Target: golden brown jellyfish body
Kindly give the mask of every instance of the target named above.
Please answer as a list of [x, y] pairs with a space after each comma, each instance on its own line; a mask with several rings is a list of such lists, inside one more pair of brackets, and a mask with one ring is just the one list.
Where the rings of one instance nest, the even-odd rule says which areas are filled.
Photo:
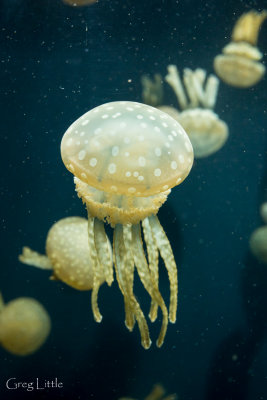
[[76, 7], [78, 7], [90, 5], [98, 2], [98, 0], [63, 0], [63, 4], [64, 3], [71, 6]]
[[222, 49], [223, 54], [216, 56], [214, 60], [214, 68], [217, 75], [226, 83], [232, 86], [243, 88], [251, 87], [260, 81], [264, 75], [265, 71], [265, 66], [259, 62], [262, 58], [262, 54], [256, 46], [260, 27], [262, 23], [267, 16], [267, 11], [258, 12], [254, 10], [252, 10], [240, 16], [236, 23], [232, 33], [232, 41]]
[[[83, 115], [71, 125], [63, 137], [61, 145], [62, 159], [67, 169], [75, 175], [74, 180], [78, 196], [81, 197], [86, 206], [88, 214], [88, 236], [90, 252], [93, 261], [94, 283], [92, 294], [96, 298], [98, 283], [98, 272], [102, 250], [102, 241], [98, 239], [104, 231], [104, 222], [108, 222], [114, 229], [113, 248], [116, 277], [124, 298], [126, 327], [131, 331], [137, 321], [141, 335], [143, 348], [149, 348], [151, 342], [146, 319], [133, 291], [134, 273], [135, 267], [145, 288], [151, 297], [152, 301], [149, 317], [153, 322], [157, 317], [157, 310], [159, 306], [163, 316], [162, 325], [157, 345], [162, 346], [165, 337], [168, 321], [175, 322], [176, 318], [178, 284], [177, 279], [177, 269], [169, 241], [156, 215], [159, 208], [166, 200], [171, 188], [181, 183], [189, 173], [193, 162], [193, 154], [192, 147], [187, 135], [179, 123], [165, 113], [147, 105], [134, 102], [123, 101], [108, 103], [95, 108]], [[167, 269], [170, 283], [170, 302], [168, 310], [158, 288], [158, 257], [160, 253]], [[101, 314], [95, 302], [93, 312], [96, 321], [101, 322]], [[141, 232], [142, 227], [147, 252], [147, 259], [144, 251]], [[106, 263], [102, 262], [103, 269], [110, 269]]]
[[[46, 255], [42, 255], [32, 250], [28, 247], [23, 247], [23, 253], [19, 256], [19, 260], [26, 264], [38, 267], [42, 269], [53, 269], [53, 277], [62, 281], [72, 287], [78, 290], [91, 290], [93, 287], [93, 282], [94, 278], [92, 266], [91, 256], [88, 243], [88, 223], [85, 218], [75, 217], [69, 217], [60, 220], [51, 227], [48, 233], [46, 241]], [[104, 234], [102, 244], [101, 262], [106, 264], [106, 277], [101, 263], [98, 267], [98, 280], [100, 285], [106, 280], [110, 286], [113, 280], [112, 259], [112, 252], [110, 242]], [[100, 235], [99, 240], [102, 240]]]
[[0, 342], [1, 346], [11, 353], [20, 356], [25, 356], [33, 353], [39, 349], [47, 339], [51, 329], [51, 323], [50, 318], [46, 310], [39, 302], [32, 298], [22, 297], [11, 301], [5, 305], [1, 299], [0, 316]]
[[[166, 392], [164, 388], [161, 384], [155, 384], [150, 394], [143, 399], [146, 400], [176, 400], [177, 398], [176, 394], [166, 395]], [[136, 400], [130, 397], [123, 397], [118, 400]]]
[[215, 104], [216, 100], [219, 82], [217, 78], [213, 75], [209, 76], [205, 85], [206, 73], [203, 69], [197, 69], [194, 71], [188, 68], [184, 69], [183, 78], [183, 83], [176, 65], [168, 65], [168, 73], [165, 79], [174, 91], [178, 102], [182, 111], [178, 113], [175, 118], [183, 127], [188, 134], [194, 150], [194, 157], [199, 158], [206, 157], [218, 151], [225, 143], [228, 137], [228, 128], [225, 122], [219, 119], [218, 115], [212, 110]]

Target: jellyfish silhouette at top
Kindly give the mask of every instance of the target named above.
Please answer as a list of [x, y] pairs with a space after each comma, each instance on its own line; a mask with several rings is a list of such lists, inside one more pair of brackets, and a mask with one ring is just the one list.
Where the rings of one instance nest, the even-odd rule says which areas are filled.
[[[180, 124], [168, 115], [152, 107], [135, 102], [123, 101], [109, 103], [99, 106], [84, 114], [69, 127], [62, 139], [61, 148], [62, 159], [67, 169], [74, 174], [74, 180], [78, 196], [82, 199], [86, 206], [88, 214], [88, 237], [91, 261], [93, 268], [94, 279], [92, 293], [92, 298], [97, 299], [99, 284], [99, 263], [108, 273], [110, 261], [106, 247], [103, 243], [104, 222], [108, 222], [114, 229], [113, 248], [116, 277], [124, 298], [126, 327], [131, 331], [137, 321], [141, 335], [141, 341], [144, 348], [149, 348], [151, 343], [147, 322], [133, 291], [134, 275], [135, 266], [142, 283], [152, 299], [149, 317], [153, 322], [157, 317], [157, 310], [160, 306], [163, 316], [161, 329], [157, 342], [158, 347], [162, 345], [165, 337], [168, 321], [175, 322], [176, 318], [178, 285], [177, 280], [177, 270], [172, 250], [167, 237], [156, 215], [160, 207], [166, 200], [171, 188], [181, 183], [189, 173], [193, 162], [193, 151], [189, 138]], [[159, 252], [167, 268], [170, 284], [170, 302], [168, 310], [158, 288], [158, 258]], [[95, 321], [100, 322], [102, 318], [96, 302], [93, 311]], [[146, 246], [147, 258], [144, 251], [140, 222], [143, 229], [143, 235]]]
[[[177, 400], [177, 395], [175, 394], [166, 395], [166, 391], [162, 385], [160, 384], [155, 384], [152, 389], [148, 396], [145, 397], [144, 400]], [[121, 400], [136, 400], [130, 397], [122, 397], [118, 399]]]
[[[225, 122], [219, 119], [218, 115], [214, 113], [213, 108], [215, 105], [218, 89], [219, 81], [214, 75], [209, 75], [205, 85], [206, 74], [205, 70], [199, 68], [194, 71], [188, 68], [184, 69], [183, 78], [183, 84], [177, 68], [174, 64], [167, 67], [168, 73], [165, 79], [174, 91], [181, 109], [176, 118], [186, 131], [191, 141], [194, 151], [195, 158], [201, 158], [206, 157], [218, 151], [224, 144], [228, 137], [228, 128]], [[169, 110], [165, 109], [166, 113]]]
[[223, 54], [216, 56], [214, 60], [214, 69], [218, 76], [226, 83], [232, 86], [243, 88], [251, 87], [260, 81], [264, 75], [265, 71], [265, 66], [259, 62], [261, 61], [263, 55], [256, 46], [260, 27], [262, 23], [267, 16], [267, 11], [258, 12], [254, 10], [249, 11], [249, 12], [242, 14], [235, 24], [232, 34], [232, 41], [222, 49]]

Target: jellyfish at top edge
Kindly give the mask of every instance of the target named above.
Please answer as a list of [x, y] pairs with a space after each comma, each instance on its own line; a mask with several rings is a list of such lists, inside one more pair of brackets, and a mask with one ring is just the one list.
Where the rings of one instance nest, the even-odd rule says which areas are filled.
[[264, 225], [254, 230], [250, 237], [249, 242], [250, 248], [255, 257], [261, 262], [265, 264], [267, 264], [267, 225]]
[[250, 12], [245, 13], [237, 20], [232, 33], [232, 41], [222, 49], [223, 54], [216, 56], [214, 60], [214, 69], [217, 75], [226, 83], [232, 86], [243, 88], [247, 88], [252, 86], [259, 82], [263, 78], [265, 71], [265, 66], [259, 62], [262, 58], [262, 54], [256, 46], [260, 27], [267, 16], [267, 11], [258, 12], [254, 10], [248, 11]]
[[51, 330], [51, 321], [49, 315], [43, 306], [36, 299], [25, 297], [21, 297], [13, 300], [6, 304], [4, 304], [1, 294], [0, 295], [0, 345], [6, 350], [13, 354], [20, 356], [24, 356], [29, 355], [37, 351], [45, 342]]
[[167, 67], [168, 73], [165, 78], [166, 82], [170, 85], [173, 90], [182, 111], [178, 113], [176, 119], [183, 127], [187, 133], [191, 141], [194, 151], [195, 158], [201, 158], [206, 157], [216, 152], [223, 147], [228, 137], [228, 128], [225, 122], [219, 119], [218, 115], [214, 113], [213, 109], [215, 105], [218, 89], [219, 81], [214, 75], [210, 75], [206, 81], [206, 71], [199, 68], [194, 71], [187, 68], [183, 70], [183, 83], [178, 70], [174, 64]]
[[[167, 395], [166, 397], [166, 392], [164, 388], [161, 384], [155, 384], [150, 394], [143, 399], [146, 400], [175, 400], [177, 399], [177, 395], [175, 394]], [[130, 397], [121, 397], [123, 398], [119, 398], [119, 400], [136, 400]]]
[[[104, 269], [106, 282], [109, 278], [112, 262], [108, 248], [102, 236], [104, 232], [104, 222], [108, 223], [114, 228], [113, 243], [113, 256], [117, 281], [124, 298], [126, 327], [132, 332], [136, 321], [139, 328], [143, 347], [147, 349], [151, 343], [147, 322], [139, 303], [134, 294], [133, 287], [135, 266], [142, 283], [151, 297], [151, 307], [149, 315], [151, 321], [155, 321], [159, 306], [163, 314], [161, 330], [157, 342], [158, 346], [162, 346], [167, 329], [168, 319], [174, 323], [176, 319], [178, 285], [177, 278], [177, 270], [172, 250], [167, 237], [156, 215], [160, 207], [166, 200], [171, 188], [181, 183], [189, 173], [193, 162], [193, 151], [189, 138], [179, 123], [165, 113], [144, 104], [126, 101], [119, 101], [101, 105], [87, 112], [72, 124], [63, 136], [61, 144], [61, 156], [66, 167], [74, 176], [77, 194], [86, 205], [88, 216], [88, 238], [94, 277], [92, 293], [92, 308], [95, 321], [100, 322], [102, 318], [97, 303], [98, 290], [100, 285], [98, 268], [101, 264]], [[167, 268], [170, 284], [170, 302], [168, 310], [158, 288], [158, 269], [159, 253]], [[147, 258], [143, 247], [141, 225], [146, 246]]]
[[[93, 274], [92, 263], [90, 263], [90, 252], [88, 244], [88, 232], [87, 227], [88, 223], [85, 218], [77, 217], [68, 217], [60, 220], [53, 224], [48, 233], [46, 241], [46, 255], [39, 254], [38, 252], [32, 250], [28, 247], [23, 247], [23, 251], [19, 258], [22, 263], [48, 270], [54, 270], [51, 279], [58, 279], [70, 286], [78, 290], [91, 290], [93, 287]], [[111, 259], [112, 251], [109, 240], [103, 232], [101, 240], [106, 241], [105, 245], [109, 254], [109, 259]], [[100, 286], [105, 280], [104, 273], [101, 263], [98, 267], [98, 277]], [[112, 265], [109, 265], [109, 275], [107, 281], [110, 286], [112, 282], [113, 276]]]
[[76, 7], [78, 7], [90, 5], [98, 2], [100, 0], [62, 0], [63, 2], [64, 3], [71, 6]]

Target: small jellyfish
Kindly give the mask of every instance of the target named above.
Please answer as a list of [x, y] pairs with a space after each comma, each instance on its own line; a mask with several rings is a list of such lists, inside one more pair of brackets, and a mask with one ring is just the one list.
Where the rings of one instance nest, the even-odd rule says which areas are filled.
[[[178, 284], [177, 279], [177, 270], [172, 250], [167, 237], [156, 215], [160, 207], [166, 200], [171, 188], [181, 183], [189, 173], [193, 162], [193, 151], [189, 138], [179, 123], [165, 113], [148, 105], [127, 101], [106, 103], [89, 111], [71, 125], [62, 138], [61, 147], [62, 159], [67, 169], [73, 174], [77, 193], [86, 205], [88, 216], [88, 239], [94, 274], [92, 296], [95, 300], [92, 305], [95, 321], [100, 322], [102, 317], [97, 306], [97, 296], [99, 285], [99, 264], [104, 267], [106, 280], [110, 275], [110, 266], [113, 262], [107, 257], [108, 253], [107, 240], [103, 240], [104, 222], [108, 222], [114, 229], [113, 248], [116, 277], [124, 298], [126, 327], [131, 331], [137, 321], [141, 335], [141, 341], [144, 348], [149, 348], [151, 343], [147, 323], [140, 305], [133, 292], [135, 266], [142, 283], [152, 299], [149, 316], [152, 322], [157, 318], [157, 311], [160, 306], [163, 316], [161, 329], [157, 342], [158, 346], [162, 346], [167, 329], [168, 319], [174, 323], [176, 318]], [[158, 258], [159, 252], [167, 268], [170, 284], [170, 296], [169, 313], [158, 287]], [[147, 259], [143, 245], [143, 239], [146, 245]], [[140, 221], [143, 229], [143, 238], [142, 240]]]
[[214, 60], [214, 68], [217, 75], [226, 83], [232, 86], [243, 88], [251, 87], [261, 80], [265, 72], [265, 66], [259, 62], [262, 58], [262, 54], [256, 46], [257, 44], [259, 30], [262, 23], [267, 16], [267, 11], [258, 12], [254, 10], [248, 11], [250, 12], [245, 13], [237, 20], [232, 33], [232, 41], [222, 49], [223, 54], [216, 56]]
[[255, 257], [261, 262], [267, 264], [267, 224], [256, 229], [252, 234], [249, 241], [250, 248]]
[[[173, 394], [165, 396], [166, 392], [164, 388], [161, 384], [155, 384], [150, 394], [143, 399], [146, 400], [175, 400], [177, 399], [177, 395], [175, 394]], [[136, 400], [130, 397], [123, 397], [118, 400]]]
[[189, 137], [194, 150], [194, 157], [199, 158], [206, 157], [218, 151], [225, 143], [228, 137], [228, 128], [225, 122], [221, 120], [212, 110], [215, 104], [216, 100], [219, 82], [217, 78], [213, 75], [209, 75], [204, 89], [204, 84], [206, 77], [206, 72], [199, 68], [194, 71], [188, 68], [184, 69], [183, 80], [184, 88], [176, 65], [168, 65], [168, 73], [165, 79], [174, 91], [182, 112], [177, 113], [175, 119], [183, 126]]
[[45, 342], [51, 330], [51, 323], [49, 315], [43, 306], [36, 299], [25, 297], [20, 297], [5, 304], [0, 296], [0, 342], [1, 346], [11, 353], [20, 356], [25, 356], [33, 353], [39, 349]]
[[[19, 260], [25, 264], [31, 265], [43, 269], [53, 269], [53, 274], [52, 279], [58, 279], [70, 286], [78, 290], [92, 290], [94, 277], [92, 268], [93, 262], [89, 260], [91, 257], [88, 242], [88, 223], [85, 218], [75, 217], [69, 217], [60, 220], [53, 225], [49, 230], [46, 241], [46, 255], [42, 255], [32, 250], [28, 247], [23, 247], [23, 253], [19, 256]], [[101, 225], [98, 240], [103, 240], [101, 258], [97, 271], [99, 284], [100, 286], [106, 279], [110, 286], [113, 279], [113, 274], [111, 258], [112, 251], [110, 243], [104, 231], [101, 233]], [[101, 262], [108, 265], [107, 272], [107, 276], [105, 277]]]
[[76, 7], [85, 6], [93, 4], [99, 1], [97, 0], [63, 0], [63, 4], [64, 3], [71, 6]]

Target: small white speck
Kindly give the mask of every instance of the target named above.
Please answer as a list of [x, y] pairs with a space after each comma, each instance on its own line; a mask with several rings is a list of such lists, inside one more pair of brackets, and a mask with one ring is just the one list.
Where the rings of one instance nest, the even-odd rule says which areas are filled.
[[85, 135], [85, 132], [83, 130], [80, 134], [81, 137]]
[[81, 176], [84, 180], [85, 179], [87, 178], [87, 175], [83, 172], [82, 171]]
[[140, 123], [140, 125], [142, 128], [146, 128], [147, 126], [148, 125], [144, 122]]
[[165, 190], [166, 190], [170, 187], [168, 185], [164, 185], [162, 189]]
[[129, 171], [128, 170], [125, 174], [126, 177], [131, 177], [131, 172]]
[[80, 124], [83, 126], [87, 125], [89, 122], [89, 120], [85, 120]]
[[114, 174], [116, 171], [116, 164], [112, 163], [110, 165], [109, 163], [108, 170], [110, 174]]
[[97, 135], [102, 132], [102, 129], [100, 128], [98, 128], [94, 130], [94, 134]]
[[134, 177], [138, 177], [139, 173], [138, 171], [134, 171], [133, 174]]
[[115, 185], [111, 186], [111, 190], [115, 192], [118, 190], [117, 186], [113, 186]]
[[161, 175], [161, 169], [158, 168], [154, 170], [154, 174], [157, 178], [158, 177]]
[[81, 150], [78, 155], [78, 159], [82, 161], [82, 159], [83, 161], [86, 155], [86, 151], [85, 150]]
[[181, 178], [179, 177], [176, 182], [176, 184], [179, 184], [181, 182]]
[[150, 120], [154, 120], [157, 119], [153, 116], [149, 116]]
[[183, 155], [179, 155], [179, 159], [180, 163], [182, 163], [183, 164], [185, 160]]
[[118, 118], [118, 117], [122, 115], [120, 114], [122, 113], [118, 112], [112, 115], [113, 120], [114, 119]]
[[159, 127], [157, 126], [155, 127], [154, 128], [154, 129], [156, 132], [160, 132], [161, 131]]
[[130, 153], [128, 152], [126, 152], [124, 153], [125, 157], [129, 157]]
[[185, 149], [186, 147], [187, 152], [191, 152], [192, 150], [191, 146], [190, 145], [186, 140], [184, 143], [185, 145]]
[[109, 106], [108, 105], [107, 110], [111, 110], [115, 108], [113, 106]]
[[138, 164], [143, 167], [146, 165], [146, 161], [144, 157], [140, 156], [138, 159]]
[[68, 147], [71, 146], [71, 145], [73, 141], [73, 139], [71, 138], [69, 138], [66, 143], [66, 144]]
[[136, 188], [132, 187], [130, 187], [129, 189], [128, 187], [128, 191], [131, 195], [132, 194], [136, 192]]
[[135, 110], [131, 107], [126, 107], [126, 110], [131, 111]]
[[139, 114], [135, 117], [138, 119], [143, 119], [143, 116]]
[[130, 142], [130, 139], [127, 137], [124, 138], [124, 143], [127, 144], [131, 143]]
[[174, 137], [177, 137], [177, 135], [176, 131], [172, 130], [171, 132]]
[[141, 175], [139, 175], [138, 178], [139, 181], [143, 181], [144, 179], [145, 178]]
[[91, 158], [89, 161], [89, 163], [91, 167], [95, 167], [97, 163], [97, 159], [95, 158]]
[[162, 122], [162, 126], [164, 127], [168, 127], [168, 124], [166, 122]]
[[102, 119], [106, 119], [110, 116], [108, 114], [104, 114], [103, 116], [102, 114]]
[[171, 169], [176, 170], [177, 169], [177, 165], [176, 161], [172, 161], [171, 164]]

